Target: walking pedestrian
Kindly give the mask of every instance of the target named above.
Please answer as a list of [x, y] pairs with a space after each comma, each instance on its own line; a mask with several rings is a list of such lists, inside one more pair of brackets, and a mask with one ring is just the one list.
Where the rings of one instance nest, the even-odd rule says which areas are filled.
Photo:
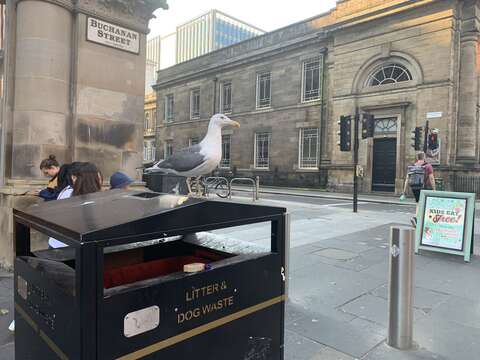
[[407, 176], [405, 180], [402, 198], [404, 197], [407, 190], [407, 186], [409, 186], [415, 198], [416, 204], [416, 210], [415, 217], [412, 217], [411, 222], [415, 228], [417, 224], [418, 206], [421, 190], [436, 190], [434, 173], [432, 165], [425, 161], [425, 154], [422, 152], [416, 154], [416, 162], [412, 165], [408, 167]]

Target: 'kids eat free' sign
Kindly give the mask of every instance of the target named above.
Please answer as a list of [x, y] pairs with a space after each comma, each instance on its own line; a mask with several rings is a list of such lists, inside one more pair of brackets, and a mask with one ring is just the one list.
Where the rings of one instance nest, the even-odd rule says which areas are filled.
[[471, 243], [473, 228], [473, 223], [475, 204], [475, 194], [425, 191], [422, 191], [420, 200], [419, 217], [421, 220], [417, 228], [416, 239], [416, 253], [419, 249], [426, 250], [435, 251], [465, 256], [465, 261], [470, 261]]

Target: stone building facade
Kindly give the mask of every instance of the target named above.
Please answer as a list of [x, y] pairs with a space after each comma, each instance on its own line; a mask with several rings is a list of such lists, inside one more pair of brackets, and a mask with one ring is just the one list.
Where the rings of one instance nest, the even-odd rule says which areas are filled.
[[145, 96], [144, 111], [144, 130], [143, 159], [144, 163], [150, 163], [155, 160], [156, 156], [155, 136], [156, 132], [156, 94], [152, 93]]
[[336, 190], [352, 189], [353, 152], [341, 152], [337, 144], [339, 127], [336, 123], [342, 115], [352, 115], [356, 112], [374, 114], [376, 125], [375, 137], [360, 142], [360, 164], [364, 170], [361, 186], [362, 191], [401, 191], [407, 166], [415, 158], [415, 151], [410, 145], [410, 131], [426, 123], [439, 130], [440, 150], [439, 162], [435, 164], [437, 176], [444, 178], [447, 188], [452, 187], [452, 178], [460, 174], [475, 174], [479, 167], [480, 156], [478, 115], [479, 93], [478, 89], [479, 63], [478, 47], [480, 2], [473, 0], [423, 0], [419, 1], [383, 0], [342, 0], [329, 12], [161, 71], [156, 85], [158, 114], [157, 149], [159, 158], [205, 133], [209, 117], [215, 112], [226, 112], [243, 126], [233, 134], [227, 134], [225, 148], [230, 156], [229, 169], [238, 174], [262, 177], [262, 182], [279, 185], [326, 186]]

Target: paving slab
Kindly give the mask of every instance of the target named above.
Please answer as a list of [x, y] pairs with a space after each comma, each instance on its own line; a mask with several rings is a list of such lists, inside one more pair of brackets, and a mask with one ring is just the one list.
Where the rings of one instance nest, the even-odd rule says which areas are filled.
[[13, 293], [8, 299], [4, 299], [0, 301], [0, 309], [9, 311], [4, 315], [0, 315], [0, 346], [8, 344], [13, 343], [14, 339], [14, 334], [7, 329], [14, 317], [13, 298]]
[[315, 360], [320, 359], [320, 354], [322, 350], [325, 346], [305, 337], [298, 334], [292, 331], [286, 330], [285, 333], [285, 359], [292, 360]]
[[[370, 248], [367, 250], [359, 253], [355, 256], [345, 260], [339, 259], [335, 259], [321, 256], [321, 261], [325, 263], [337, 266], [342, 268], [351, 270], [356, 271], [362, 271], [371, 267], [375, 265], [383, 263], [388, 261], [388, 248]], [[315, 252], [314, 255], [319, 255], [320, 252]]]
[[318, 304], [325, 304], [333, 307], [337, 307], [374, 289], [383, 284], [384, 281], [360, 273], [321, 263], [317, 263], [291, 272], [290, 281], [290, 298], [296, 303], [311, 308]]
[[[418, 287], [414, 287], [414, 307], [428, 313], [433, 309], [437, 307], [448, 299], [451, 295], [439, 292]], [[371, 292], [372, 295], [388, 300], [388, 288], [387, 284], [386, 284], [376, 289]]]
[[432, 353], [426, 350], [421, 350], [401, 351], [393, 348], [384, 343], [377, 347], [364, 357], [362, 360], [450, 360], [446, 358], [437, 354]]
[[[467, 299], [452, 295], [432, 310], [431, 315], [432, 317], [441, 319], [445, 321], [457, 323], [480, 330], [480, 304], [479, 300], [474, 301], [469, 299]], [[480, 337], [478, 343], [480, 351]], [[479, 354], [478, 358], [480, 358]]]
[[[384, 327], [388, 327], [388, 300], [368, 294], [367, 294], [348, 303], [341, 307], [341, 310], [347, 313], [380, 325]], [[423, 316], [425, 316], [424, 312], [414, 308], [414, 320], [417, 320]]]
[[323, 344], [355, 358], [360, 358], [380, 343], [385, 340], [385, 337], [379, 334], [365, 331], [364, 327], [357, 324], [348, 324], [323, 316], [317, 316], [313, 319], [312, 316], [306, 316], [287, 326], [287, 329], [300, 335], [311, 339], [316, 342]]
[[367, 332], [374, 333], [384, 336], [386, 339], [388, 331], [386, 327], [374, 322], [358, 317], [354, 319], [349, 323], [357, 327], [362, 328]]
[[441, 314], [425, 317], [416, 322], [414, 330], [414, 339], [420, 346], [435, 354], [437, 354], [449, 360], [473, 360], [479, 358], [480, 350], [480, 329], [464, 325], [452, 320], [447, 319]]
[[315, 252], [314, 254], [318, 256], [334, 260], [341, 261], [345, 261], [350, 260], [358, 256], [358, 253], [353, 252], [339, 249], [331, 248], [325, 248], [327, 249], [322, 249]]
[[14, 360], [15, 357], [14, 352], [14, 343], [12, 342], [5, 345], [1, 346], [0, 347], [0, 360]]

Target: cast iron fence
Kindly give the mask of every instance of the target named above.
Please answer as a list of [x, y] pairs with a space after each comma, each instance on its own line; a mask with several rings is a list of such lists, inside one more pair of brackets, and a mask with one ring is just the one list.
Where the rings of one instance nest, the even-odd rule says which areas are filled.
[[477, 198], [480, 198], [480, 176], [455, 175], [452, 175], [452, 183], [453, 191], [459, 192], [463, 192], [476, 193]]

